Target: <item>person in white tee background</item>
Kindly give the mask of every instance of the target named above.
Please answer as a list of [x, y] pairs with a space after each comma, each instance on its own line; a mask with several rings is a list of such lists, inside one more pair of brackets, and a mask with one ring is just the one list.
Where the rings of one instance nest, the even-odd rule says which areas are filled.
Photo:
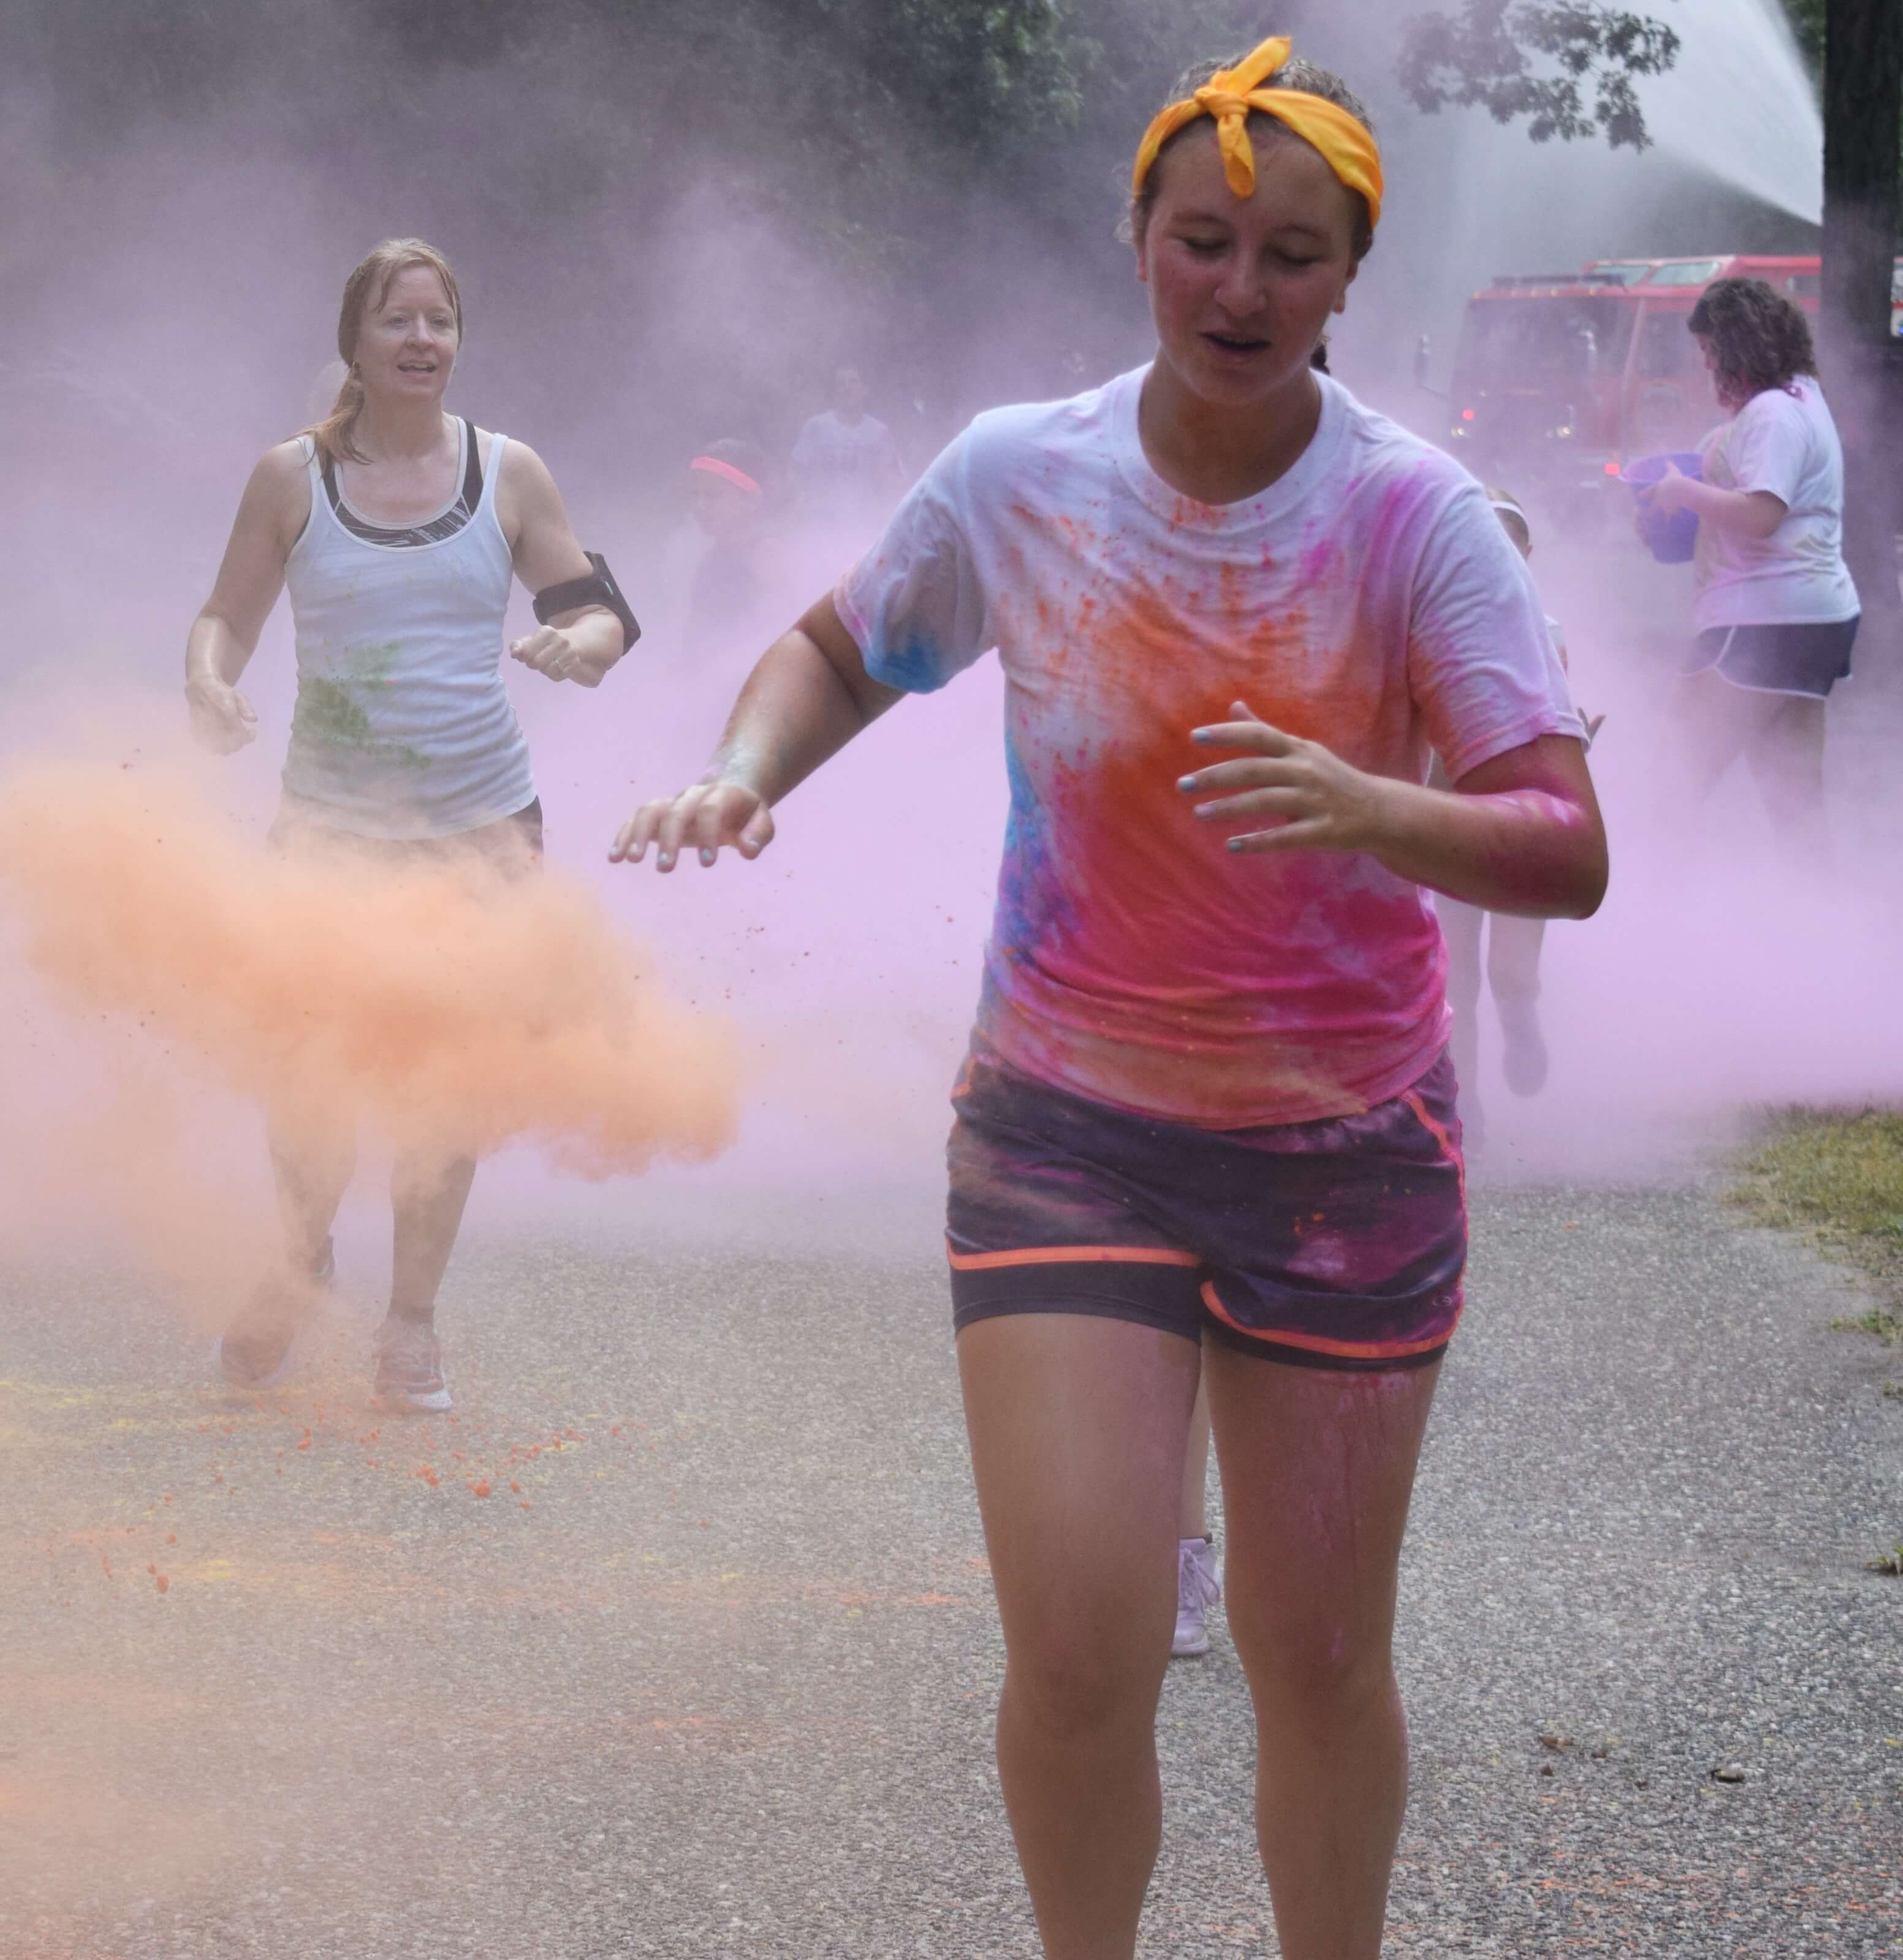
[[[443, 412], [463, 326], [460, 293], [448, 262], [421, 240], [380, 243], [349, 275], [337, 332], [345, 377], [329, 415], [263, 457], [246, 488], [214, 589], [188, 636], [186, 692], [195, 737], [215, 752], [230, 752], [256, 739], [256, 714], [237, 686], [281, 590], [288, 589], [295, 623], [298, 686], [273, 845], [290, 851], [348, 850], [383, 863], [487, 861], [525, 869], [539, 858], [542, 817], [525, 741], [500, 676], [504, 619], [512, 574], [540, 597], [543, 625], [510, 648], [515, 659], [550, 679], [597, 686], [632, 638], [617, 597], [574, 536], [552, 477], [532, 449]], [[269, 1112], [272, 1152], [286, 1239], [282, 1263], [259, 1285], [223, 1337], [220, 1366], [234, 1386], [260, 1389], [278, 1378], [333, 1268], [330, 1225], [355, 1166], [355, 1136], [304, 1111]], [[441, 1410], [450, 1405], [433, 1324], [435, 1300], [473, 1179], [474, 1159], [399, 1154], [393, 1181], [393, 1258], [390, 1312], [374, 1341], [377, 1398], [396, 1409]]]
[[856, 550], [882, 525], [905, 485], [905, 470], [890, 428], [867, 412], [868, 390], [861, 370], [848, 364], [835, 371], [832, 407], [809, 418], [803, 426], [791, 454], [790, 466], [802, 514], [810, 524], [843, 533]]
[[1695, 647], [1679, 681], [1679, 756], [1686, 788], [1695, 798], [1708, 793], [1736, 759], [1744, 759], [1779, 833], [1809, 864], [1828, 857], [1824, 797], [1825, 703], [1835, 683], [1847, 677], [1861, 608], [1841, 548], [1844, 475], [1840, 438], [1819, 383], [1809, 325], [1802, 310], [1760, 279], [1726, 278], [1707, 287], [1688, 319], [1729, 418], [1705, 441], [1701, 482], [1673, 470], [1651, 495], [1653, 509], [1694, 511], [1700, 520], [1694, 564]]

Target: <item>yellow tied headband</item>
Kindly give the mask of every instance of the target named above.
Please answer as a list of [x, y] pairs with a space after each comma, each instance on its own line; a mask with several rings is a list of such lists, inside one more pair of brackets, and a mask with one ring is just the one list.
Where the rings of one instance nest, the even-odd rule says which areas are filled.
[[1384, 185], [1378, 147], [1368, 129], [1347, 111], [1322, 97], [1292, 89], [1265, 90], [1259, 85], [1287, 62], [1292, 46], [1288, 37], [1276, 37], [1264, 41], [1235, 68], [1218, 72], [1192, 97], [1166, 108], [1151, 123], [1138, 149], [1133, 174], [1132, 195], [1139, 194], [1162, 147], [1179, 129], [1204, 114], [1215, 119], [1228, 188], [1239, 198], [1249, 198], [1255, 186], [1255, 156], [1247, 128], [1248, 113], [1255, 109], [1276, 117], [1318, 150], [1342, 184], [1366, 199], [1371, 227], [1379, 221]]

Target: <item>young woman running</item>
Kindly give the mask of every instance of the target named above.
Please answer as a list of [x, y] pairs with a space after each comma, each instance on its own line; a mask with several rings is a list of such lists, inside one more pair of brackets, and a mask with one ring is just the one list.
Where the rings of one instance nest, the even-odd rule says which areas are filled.
[[[1405, 1736], [1389, 1652], [1399, 1552], [1427, 1405], [1460, 1307], [1465, 1223], [1433, 889], [1508, 912], [1586, 916], [1602, 894], [1605, 848], [1574, 714], [1529, 580], [1475, 482], [1310, 367], [1379, 219], [1379, 153], [1355, 98], [1275, 40], [1160, 116], [1138, 152], [1132, 222], [1160, 344], [1152, 364], [1071, 401], [982, 415], [915, 486], [874, 551], [762, 659], [700, 782], [635, 812], [610, 847], [615, 859], [761, 853], [785, 794], [905, 693], [932, 690], [994, 645], [1007, 673], [1011, 814], [977, 1031], [955, 1091], [949, 1227], [954, 1319], [975, 1480], [1007, 1650], [997, 1742], [1004, 1795], [1046, 1952], [1055, 1960], [1131, 1955], [1161, 1824], [1153, 1720], [1172, 1640], [1185, 1440], [1203, 1357], [1225, 1500], [1229, 1621], [1259, 1722], [1258, 1834], [1287, 1960], [1373, 1960], [1405, 1795]], [[1429, 749], [1446, 758], [1455, 790], [1424, 786]]]
[[[298, 688], [273, 844], [289, 851], [350, 849], [385, 861], [491, 860], [507, 869], [539, 858], [542, 820], [525, 743], [499, 673], [511, 573], [537, 594], [540, 629], [512, 644], [513, 657], [550, 679], [597, 686], [628, 642], [625, 603], [574, 539], [550, 473], [531, 449], [443, 412], [463, 326], [458, 286], [443, 255], [418, 240], [381, 243], [352, 273], [344, 291], [337, 344], [348, 372], [329, 418], [264, 455], [247, 485], [215, 587], [188, 638], [186, 689], [195, 734], [213, 751], [228, 753], [256, 738], [256, 714], [237, 686], [281, 589], [288, 587], [296, 631]], [[234, 1385], [260, 1388], [278, 1375], [332, 1267], [330, 1225], [355, 1165], [355, 1136], [303, 1111], [271, 1111], [272, 1152], [287, 1242], [282, 1265], [260, 1284], [223, 1337], [220, 1364]], [[389, 1314], [375, 1338], [377, 1395], [392, 1406], [435, 1410], [450, 1405], [433, 1325], [434, 1302], [474, 1175], [473, 1157], [423, 1157], [400, 1155], [393, 1180], [393, 1267]]]
[[1768, 813], [1807, 869], [1820, 868], [1830, 854], [1824, 797], [1825, 702], [1834, 685], [1849, 676], [1861, 603], [1841, 549], [1844, 471], [1840, 439], [1818, 381], [1809, 324], [1801, 309], [1761, 279], [1714, 281], [1700, 297], [1688, 320], [1729, 419], [1704, 444], [1702, 482], [1672, 471], [1649, 495], [1654, 509], [1691, 509], [1701, 519], [1694, 563], [1695, 644], [1683, 668], [1678, 707], [1688, 790], [1702, 797], [1740, 756], [1748, 762]]

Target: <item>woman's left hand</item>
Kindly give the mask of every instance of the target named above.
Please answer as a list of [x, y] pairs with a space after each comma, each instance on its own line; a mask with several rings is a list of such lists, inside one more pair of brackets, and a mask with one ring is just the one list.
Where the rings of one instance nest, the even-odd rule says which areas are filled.
[[546, 625], [511, 644], [510, 652], [513, 658], [555, 682], [582, 678], [585, 663], [582, 655], [565, 631]]
[[1656, 484], [1650, 486], [1646, 503], [1648, 510], [1671, 514], [1685, 508], [1690, 501], [1688, 492], [1695, 479], [1687, 476], [1675, 464], [1666, 463], [1666, 475]]
[[1226, 840], [1230, 851], [1250, 853], [1303, 848], [1365, 851], [1376, 848], [1386, 835], [1389, 782], [1347, 764], [1322, 745], [1284, 733], [1259, 719], [1244, 702], [1231, 704], [1232, 721], [1195, 729], [1190, 738], [1198, 744], [1243, 750], [1243, 759], [1214, 764], [1179, 779], [1179, 789], [1190, 797], [1221, 793], [1194, 808], [1198, 819], [1214, 822], [1265, 817], [1278, 819], [1274, 828], [1237, 834]]

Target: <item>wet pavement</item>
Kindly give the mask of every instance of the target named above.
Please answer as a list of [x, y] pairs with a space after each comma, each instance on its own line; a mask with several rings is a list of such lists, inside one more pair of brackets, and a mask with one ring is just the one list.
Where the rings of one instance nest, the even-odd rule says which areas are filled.
[[[252, 1402], [209, 1384], [205, 1342], [126, 1282], [65, 1272], [0, 1281], [0, 1957], [12, 1960], [165, 1960], [294, 1953], [347, 1960], [606, 1960], [606, 1955], [1032, 1955], [1036, 1950], [994, 1782], [988, 1729], [1001, 1659], [965, 1459], [941, 1278], [924, 1233], [917, 1258], [633, 1255], [572, 1244], [489, 1245], [459, 1258], [445, 1313], [454, 1414], [393, 1421], [365, 1408], [369, 1276], [285, 1388]], [[1435, 1412], [1405, 1566], [1400, 1642], [1415, 1763], [1388, 1949], [1395, 1954], [1876, 1955], [1903, 1946], [1903, 1584], [1863, 1569], [1903, 1533], [1903, 1354], [1825, 1324], [1865, 1305], [1847, 1278], [1780, 1239], [1742, 1230], [1697, 1182], [1650, 1192], [1530, 1187], [1478, 1191], [1471, 1306]], [[1250, 1723], [1241, 1675], [1220, 1625], [1211, 1657], [1172, 1669], [1161, 1717], [1168, 1824], [1143, 1951], [1192, 1957], [1275, 1951], [1250, 1837]]]

